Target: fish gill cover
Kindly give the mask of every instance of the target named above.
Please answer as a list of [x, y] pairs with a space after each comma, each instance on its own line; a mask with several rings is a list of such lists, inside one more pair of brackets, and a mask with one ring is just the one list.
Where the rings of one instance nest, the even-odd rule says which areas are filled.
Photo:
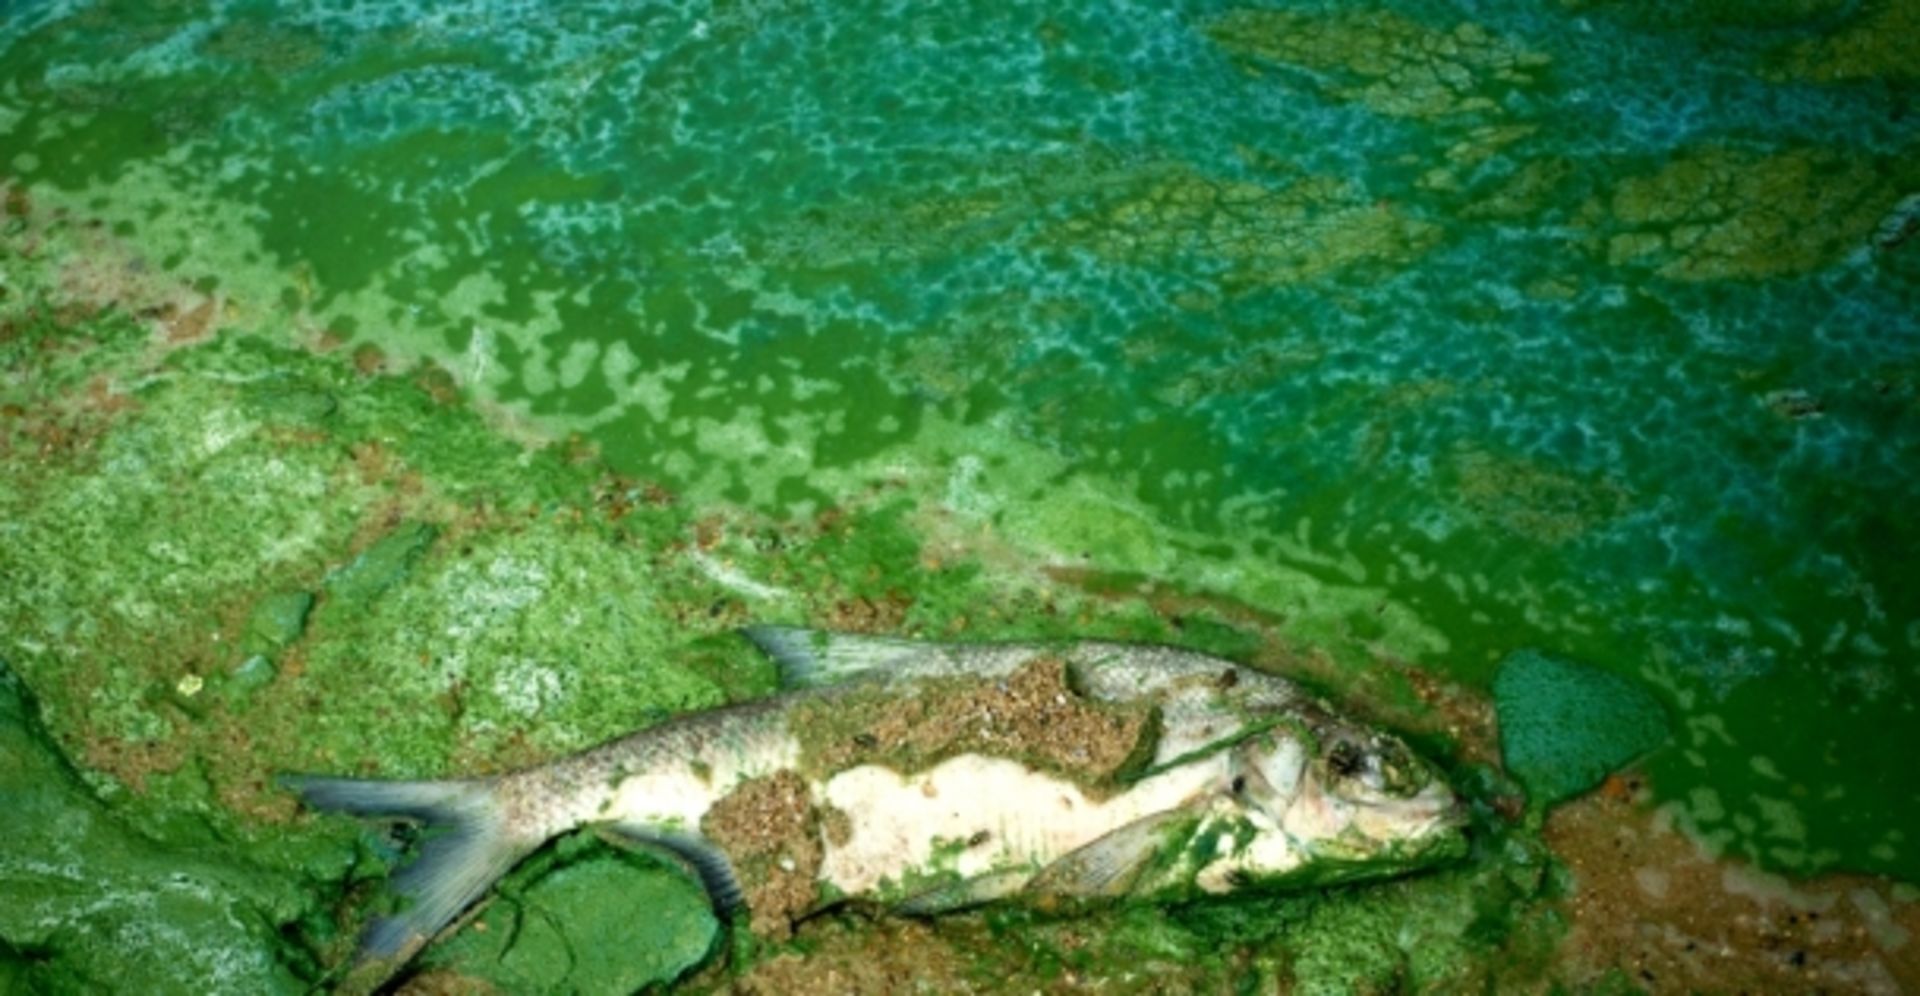
[[[266, 979], [312, 981], [346, 957], [393, 845], [296, 812], [268, 780], [277, 769], [421, 778], [532, 764], [673, 714], [764, 694], [772, 671], [723, 632], [756, 620], [930, 636], [1100, 636], [1197, 645], [1307, 680], [1444, 755], [1483, 821], [1467, 866], [1394, 886], [1176, 915], [1134, 910], [1073, 925], [983, 915], [938, 928], [831, 922], [740, 971], [766, 991], [835, 979], [1291, 979], [1306, 991], [1531, 972], [1572, 985], [1768, 989], [1912, 986], [1913, 779], [1920, 593], [1912, 506], [1920, 492], [1920, 181], [1913, 0], [1700, 2], [1075, 5], [1005, 0], [878, 8], [781, 2], [394, 3], [26, 0], [0, 16], [0, 646], [73, 769], [20, 768], [95, 834], [24, 829], [0, 866], [0, 891], [53, 903], [0, 928], [0, 971], [47, 986], [164, 963], [157, 986], [200, 963], [170, 956], [169, 924]], [[1491, 717], [1499, 663], [1526, 646], [1645, 687], [1671, 719], [1671, 744], [1529, 830], [1517, 825]], [[135, 837], [199, 879], [165, 896], [123, 886]], [[1605, 924], [1658, 921], [1669, 942], [1614, 938]], [[636, 867], [594, 851], [562, 883]], [[547, 945], [540, 900], [513, 936]], [[1583, 778], [1631, 752], [1609, 749], [1579, 762]], [[1860, 927], [1836, 942], [1803, 911]], [[496, 950], [448, 970], [482, 975]]]

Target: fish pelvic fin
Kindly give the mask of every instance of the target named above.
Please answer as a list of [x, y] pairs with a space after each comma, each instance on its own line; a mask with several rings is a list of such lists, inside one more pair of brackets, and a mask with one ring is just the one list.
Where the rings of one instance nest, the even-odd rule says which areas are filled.
[[280, 784], [299, 793], [311, 808], [366, 817], [403, 817], [423, 824], [423, 841], [415, 857], [392, 874], [388, 886], [403, 902], [398, 912], [372, 920], [361, 937], [360, 962], [383, 961], [403, 962], [414, 955], [540, 843], [518, 839], [511, 832], [491, 781], [377, 781], [290, 775], [281, 777]]
[[899, 665], [937, 650], [937, 645], [902, 639], [853, 635], [796, 627], [757, 625], [740, 630], [741, 634], [776, 663], [782, 689], [793, 690], [829, 687], [874, 676], [883, 676]]
[[647, 851], [679, 865], [698, 879], [718, 914], [724, 917], [746, 907], [746, 893], [727, 855], [700, 835], [633, 823], [602, 824], [597, 828], [601, 837], [618, 846]]
[[1034, 873], [1029, 869], [1006, 869], [935, 887], [908, 897], [893, 906], [893, 912], [904, 916], [925, 917], [964, 910], [987, 904], [1017, 894], [1032, 880]]

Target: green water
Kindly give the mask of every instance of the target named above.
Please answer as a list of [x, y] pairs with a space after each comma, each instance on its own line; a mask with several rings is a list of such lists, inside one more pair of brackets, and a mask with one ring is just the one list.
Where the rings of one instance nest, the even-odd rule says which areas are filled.
[[806, 517], [886, 480], [926, 507], [997, 529], [1060, 564], [1138, 575], [1234, 598], [1284, 619], [1283, 632], [1359, 671], [1391, 657], [1483, 687], [1508, 652], [1535, 647], [1646, 682], [1674, 716], [1675, 743], [1648, 763], [1654, 789], [1715, 845], [1786, 871], [1858, 870], [1920, 880], [1920, 781], [1911, 774], [1920, 673], [1920, 236], [1920, 84], [1896, 42], [1920, 17], [1911, 0], [1670, 6], [1645, 3], [1152, 4], [703, 2], [161, 3], [9, 3], [0, 24], [0, 175], [105, 227], [153, 268], [241, 303], [240, 322], [294, 345], [330, 332], [403, 361], [434, 361], [471, 395], [547, 434], [582, 433], [619, 470], [701, 501]]

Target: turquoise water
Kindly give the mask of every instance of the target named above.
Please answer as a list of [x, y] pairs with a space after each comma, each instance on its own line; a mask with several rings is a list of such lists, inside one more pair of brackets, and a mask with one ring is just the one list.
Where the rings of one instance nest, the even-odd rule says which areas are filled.
[[1155, 576], [1248, 600], [1356, 668], [1386, 656], [1483, 686], [1506, 653], [1532, 646], [1597, 664], [1655, 687], [1675, 717], [1676, 744], [1649, 762], [1653, 788], [1712, 842], [1785, 871], [1852, 869], [1920, 879], [1920, 783], [1911, 776], [1919, 663], [1920, 243], [1913, 72], [1861, 40], [1914, 21], [1913, 5], [1777, 4], [1667, 16], [1656, 5], [1419, 3], [1242, 10], [1223, 4], [547, 3], [470, 0], [442, 3], [12, 3], [0, 30], [0, 170], [44, 201], [98, 217], [151, 265], [239, 302], [236, 321], [308, 344], [326, 333], [445, 368], [472, 395], [545, 434], [584, 433], [621, 470], [700, 499], [808, 515], [879, 479], [908, 478], [930, 502], [1036, 540], [1063, 564]]

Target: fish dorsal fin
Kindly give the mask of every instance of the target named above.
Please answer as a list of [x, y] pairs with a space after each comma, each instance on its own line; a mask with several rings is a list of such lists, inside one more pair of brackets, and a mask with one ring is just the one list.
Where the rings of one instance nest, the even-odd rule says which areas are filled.
[[829, 687], [888, 673], [900, 665], [938, 650], [937, 645], [911, 640], [845, 634], [795, 627], [761, 625], [744, 628], [741, 633], [772, 659], [778, 667], [781, 687], [787, 690]]
[[1083, 898], [1110, 897], [1124, 894], [1143, 870], [1150, 866], [1157, 852], [1168, 843], [1171, 830], [1188, 817], [1180, 808], [1155, 813], [1126, 824], [1063, 856], [1041, 870], [1027, 885], [1025, 891], [1032, 895]]

